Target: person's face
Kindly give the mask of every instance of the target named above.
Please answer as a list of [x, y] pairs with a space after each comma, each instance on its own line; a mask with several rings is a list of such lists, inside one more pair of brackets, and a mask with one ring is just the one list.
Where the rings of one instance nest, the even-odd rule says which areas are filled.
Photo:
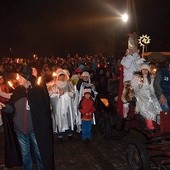
[[85, 93], [85, 95], [84, 95], [86, 99], [88, 99], [92, 96], [91, 95], [90, 93]]
[[142, 74], [144, 75], [148, 75], [149, 72], [148, 69], [142, 69]]
[[65, 76], [66, 75], [62, 74], [58, 76], [58, 80], [61, 81], [65, 81]]
[[32, 70], [32, 76], [33, 74], [36, 78], [38, 75], [37, 69], [33, 67]]
[[87, 82], [89, 79], [89, 77], [87, 76], [82, 76], [83, 81]]

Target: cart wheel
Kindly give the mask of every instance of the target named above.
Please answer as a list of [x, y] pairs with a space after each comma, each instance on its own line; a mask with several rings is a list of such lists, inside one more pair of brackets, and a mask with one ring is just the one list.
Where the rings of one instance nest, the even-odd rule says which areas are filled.
[[147, 152], [146, 147], [141, 142], [137, 141], [134, 142], [128, 145], [127, 149], [126, 150], [126, 155], [129, 167], [130, 170], [149, 170], [150, 165], [149, 156]]

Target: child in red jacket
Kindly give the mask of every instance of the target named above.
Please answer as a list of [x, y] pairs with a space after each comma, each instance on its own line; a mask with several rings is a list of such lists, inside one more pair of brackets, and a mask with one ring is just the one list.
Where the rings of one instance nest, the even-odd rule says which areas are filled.
[[91, 89], [89, 88], [85, 88], [83, 92], [84, 92], [84, 95], [81, 101], [80, 100], [79, 111], [81, 112], [82, 126], [82, 141], [89, 140], [90, 140], [92, 135], [91, 131], [92, 125], [93, 113], [95, 112], [94, 101], [92, 98], [91, 93]]

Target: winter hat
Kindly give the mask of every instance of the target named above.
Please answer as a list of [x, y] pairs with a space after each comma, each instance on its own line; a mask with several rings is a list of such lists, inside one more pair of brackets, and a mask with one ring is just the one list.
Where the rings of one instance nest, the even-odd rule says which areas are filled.
[[85, 88], [83, 91], [84, 96], [86, 93], [90, 93], [91, 95], [91, 89], [89, 88]]
[[77, 67], [79, 68], [83, 71], [85, 71], [86, 67], [82, 64], [81, 64]]
[[63, 72], [65, 73], [67, 81], [68, 80], [70, 79], [70, 72], [66, 69], [64, 69]]
[[62, 68], [58, 68], [56, 71], [56, 75], [57, 77], [61, 75], [66, 75], [66, 74]]
[[27, 80], [31, 80], [30, 79], [32, 76], [32, 68], [28, 66], [23, 66], [20, 70], [19, 74]]
[[82, 76], [85, 76], [90, 77], [90, 76], [89, 72], [86, 72], [86, 71], [82, 73]]
[[61, 71], [56, 72], [57, 77], [61, 75], [66, 75], [64, 71], [63, 70]]
[[75, 71], [77, 73], [82, 73], [82, 70], [80, 68], [76, 68]]
[[142, 69], [147, 69], [150, 73], [151, 70], [149, 65], [147, 64], [142, 64], [140, 68], [140, 72]]

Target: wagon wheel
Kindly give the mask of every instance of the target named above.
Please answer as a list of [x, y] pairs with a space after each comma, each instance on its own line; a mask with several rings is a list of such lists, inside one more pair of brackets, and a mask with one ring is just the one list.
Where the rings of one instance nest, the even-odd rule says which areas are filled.
[[149, 156], [145, 146], [141, 142], [137, 141], [134, 142], [128, 145], [127, 149], [126, 150], [126, 155], [129, 167], [130, 170], [149, 170], [150, 165]]

